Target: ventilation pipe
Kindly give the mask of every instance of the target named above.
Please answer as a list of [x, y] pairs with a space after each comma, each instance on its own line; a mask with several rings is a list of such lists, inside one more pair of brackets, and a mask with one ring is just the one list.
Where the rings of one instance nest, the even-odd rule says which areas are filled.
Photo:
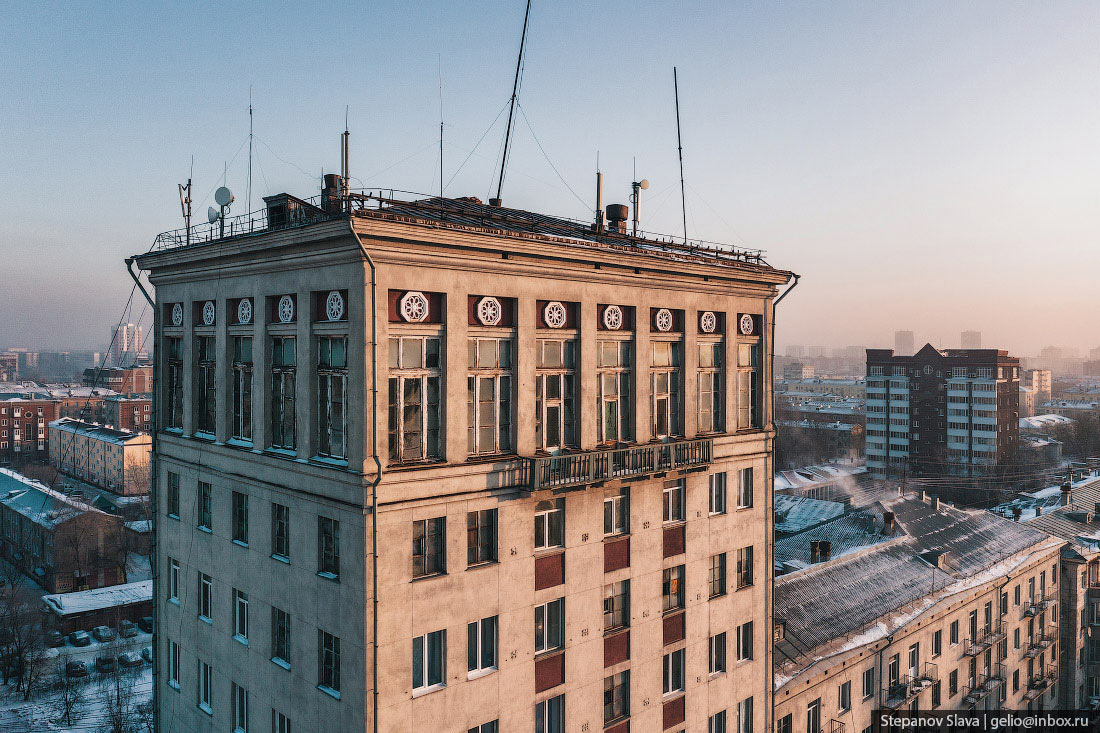
[[1060, 502], [1060, 506], [1067, 506], [1070, 504], [1072, 495], [1072, 486], [1070, 482], [1066, 481], [1061, 485]]

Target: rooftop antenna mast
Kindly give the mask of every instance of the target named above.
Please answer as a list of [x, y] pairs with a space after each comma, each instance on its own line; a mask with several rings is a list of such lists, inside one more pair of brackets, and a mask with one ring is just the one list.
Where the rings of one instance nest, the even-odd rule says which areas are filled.
[[678, 79], [676, 66], [674, 69], [674, 89], [676, 116], [678, 149], [680, 173], [682, 209], [684, 240], [685, 246], [688, 246], [688, 241], [686, 219], [686, 201], [684, 179], [680, 118], [678, 98]]
[[440, 134], [439, 141], [439, 152], [440, 156], [439, 167], [439, 194], [441, 219], [445, 218], [444, 201], [444, 123], [442, 87], [441, 62], [441, 54], [437, 54], [437, 68], [439, 83]]
[[348, 122], [349, 106], [346, 104], [345, 115], [345, 128], [342, 138], [341, 165], [342, 187], [342, 192], [345, 198], [347, 207], [350, 213], [350, 199], [347, 194], [350, 190], [350, 176], [349, 143], [350, 135]]
[[246, 213], [250, 214], [252, 210], [251, 207], [252, 167], [253, 133], [253, 117], [252, 94], [252, 88], [250, 85], [249, 94], [249, 152], [246, 203], [247, 201]]
[[192, 155], [191, 168], [191, 172], [186, 184], [178, 184], [179, 193], [182, 213], [185, 223], [185, 244], [190, 245], [191, 209], [191, 195], [193, 168], [193, 157]]
[[503, 180], [505, 172], [514, 113], [517, 99], [518, 87], [525, 47], [526, 33], [527, 33], [531, 0], [527, 0], [523, 27], [511, 99], [505, 137], [502, 159], [498, 181], [498, 186], [495, 199], [490, 199], [490, 205], [500, 206]]

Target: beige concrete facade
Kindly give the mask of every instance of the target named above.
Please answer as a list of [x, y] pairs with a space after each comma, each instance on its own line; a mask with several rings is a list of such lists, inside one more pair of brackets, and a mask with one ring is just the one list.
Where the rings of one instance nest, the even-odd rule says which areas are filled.
[[50, 463], [60, 471], [121, 495], [147, 494], [149, 490], [151, 438], [148, 434], [140, 434], [62, 417], [48, 424]]
[[[377, 517], [377, 728], [382, 731], [469, 730], [497, 721], [500, 731], [535, 730], [535, 718], [564, 694], [564, 730], [705, 730], [710, 716], [726, 712], [727, 730], [735, 730], [740, 709], [755, 732], [770, 729], [771, 415], [772, 300], [789, 275], [766, 266], [593, 245], [482, 228], [352, 215], [350, 222], [376, 267], [372, 314], [372, 274], [345, 219], [147, 255], [139, 260], [157, 289], [158, 433], [158, 701], [164, 730], [230, 730], [243, 700], [250, 724], [264, 730], [274, 715], [286, 715], [296, 730], [370, 730], [375, 723], [372, 530]], [[536, 352], [540, 338], [575, 341], [575, 445], [565, 456], [661, 457], [648, 469], [542, 487], [534, 477], [550, 454], [537, 449]], [[392, 460], [388, 448], [391, 343], [402, 336], [439, 338], [439, 455], [417, 463]], [[468, 444], [468, 348], [475, 337], [510, 340], [510, 445], [496, 454], [471, 456]], [[610, 446], [599, 440], [598, 350], [605, 339], [632, 344], [630, 411], [622, 427], [633, 439]], [[320, 337], [348, 337], [343, 455], [322, 454], [318, 359]], [[273, 448], [272, 338], [296, 338], [294, 448]], [[665, 441], [654, 440], [652, 342], [677, 341], [680, 424]], [[723, 421], [718, 430], [699, 431], [699, 341], [718, 344]], [[232, 356], [235, 338], [251, 336], [251, 435], [240, 436]], [[494, 560], [469, 563], [468, 515], [496, 508]], [[214, 339], [214, 431], [200, 430], [200, 336]], [[434, 521], [443, 538], [437, 572], [414, 574], [417, 522]], [[496, 617], [495, 663], [470, 671], [468, 625]], [[536, 652], [536, 607], [564, 598], [562, 643]], [[414, 646], [442, 638], [442, 680], [414, 688]], [[404, 322], [391, 314], [390, 300], [413, 291], [427, 293], [440, 311], [426, 322]], [[536, 549], [534, 525], [541, 501], [564, 506], [562, 542]], [[605, 590], [629, 579], [627, 627], [604, 633]], [[320, 689], [322, 632], [340, 638], [340, 690]], [[320, 525], [326, 519], [340, 522], [338, 576], [321, 572]], [[472, 316], [470, 296], [498, 298], [510, 315], [503, 324], [479, 325]], [[605, 495], [629, 492], [627, 525], [604, 537]], [[170, 339], [180, 339], [179, 427], [170, 427]], [[274, 608], [290, 615], [290, 659], [272, 662]], [[627, 704], [605, 715], [605, 679], [628, 670]], [[275, 504], [289, 508], [289, 554], [273, 557]], [[542, 301], [565, 302], [573, 322], [554, 330], [539, 320]], [[664, 572], [682, 566], [681, 608], [664, 611]], [[665, 658], [683, 649], [682, 690], [664, 691]], [[755, 346], [754, 387], [739, 390], [739, 347]], [[606, 332], [597, 324], [607, 303], [634, 314], [622, 330]], [[683, 487], [683, 510], [667, 521], [663, 491], [674, 481]], [[710, 673], [710, 638], [725, 633], [725, 671]], [[724, 592], [711, 594], [712, 557], [726, 553]], [[332, 291], [343, 293], [347, 317], [327, 320], [323, 306]], [[725, 472], [725, 505], [712, 512], [711, 476]], [[751, 546], [751, 582], [738, 588], [738, 552]], [[752, 658], [737, 660], [737, 635], [752, 621]], [[377, 334], [378, 414], [372, 415], [372, 330]], [[676, 315], [669, 332], [651, 326], [650, 312], [665, 307]], [[241, 637], [234, 612], [240, 592], [247, 595], [248, 635]], [[738, 509], [739, 477], [751, 470], [752, 505]], [[296, 318], [278, 323], [278, 301], [287, 294], [296, 302]], [[371, 499], [375, 444], [382, 469], [375, 516]], [[210, 578], [213, 617], [200, 618], [204, 575]], [[742, 420], [738, 394], [751, 394], [758, 413]], [[719, 328], [705, 335], [698, 325], [703, 312], [717, 313]], [[251, 299], [251, 323], [236, 318], [240, 299]], [[240, 540], [239, 506], [247, 500], [247, 536]], [[202, 664], [211, 665], [209, 695], [204, 690]], [[745, 314], [754, 324], [744, 336], [737, 326]], [[202, 322], [207, 301], [213, 303], [213, 324]], [[178, 571], [178, 596], [168, 579]], [[171, 323], [176, 303], [183, 322]]]

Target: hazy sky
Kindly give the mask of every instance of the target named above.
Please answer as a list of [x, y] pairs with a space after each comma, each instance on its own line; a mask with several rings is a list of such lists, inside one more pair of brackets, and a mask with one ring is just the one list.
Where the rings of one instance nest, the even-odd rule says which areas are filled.
[[[1093, 3], [759, 3], [577, 2], [534, 0], [519, 119], [504, 194], [507, 205], [584, 218], [590, 215], [597, 150], [605, 177], [605, 202], [626, 201], [635, 155], [638, 173], [653, 182], [642, 203], [643, 226], [652, 231], [681, 232], [671, 67], [679, 67], [690, 234], [765, 250], [771, 264], [802, 273], [802, 285], [781, 307], [779, 343], [891, 345], [893, 330], [905, 327], [942, 346], [956, 346], [960, 329], [983, 330], [986, 343], [1029, 354], [1048, 344], [1092, 347], [1100, 344], [1100, 247], [1100, 5]], [[488, 128], [488, 133], [445, 192], [487, 198], [494, 176], [522, 20], [523, 0], [509, 2], [213, 4], [202, 7], [148, 3], [8, 4], [0, 35], [0, 346], [103, 348], [131, 287], [121, 259], [148, 248], [159, 231], [180, 226], [176, 184], [185, 180], [194, 154], [194, 211], [203, 218], [226, 163], [237, 214], [245, 212], [249, 85], [254, 95], [253, 209], [271, 192], [315, 195], [321, 170], [336, 171], [345, 106], [350, 108], [352, 174], [366, 185], [437, 191], [440, 67], [446, 128], [445, 176], [452, 176]], [[536, 143], [531, 130], [579, 199], [566, 189]]]

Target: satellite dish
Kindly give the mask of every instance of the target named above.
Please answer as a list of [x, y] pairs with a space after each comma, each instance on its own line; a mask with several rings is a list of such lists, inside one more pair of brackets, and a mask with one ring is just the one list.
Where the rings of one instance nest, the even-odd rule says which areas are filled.
[[648, 190], [650, 183], [647, 179], [642, 179], [638, 184], [640, 189], [644, 190]]
[[223, 187], [219, 187], [215, 193], [215, 200], [219, 206], [223, 207], [227, 206], [235, 200], [231, 190], [224, 186]]
[[208, 221], [212, 224], [216, 222], [220, 217], [220, 211], [213, 207], [208, 207]]

